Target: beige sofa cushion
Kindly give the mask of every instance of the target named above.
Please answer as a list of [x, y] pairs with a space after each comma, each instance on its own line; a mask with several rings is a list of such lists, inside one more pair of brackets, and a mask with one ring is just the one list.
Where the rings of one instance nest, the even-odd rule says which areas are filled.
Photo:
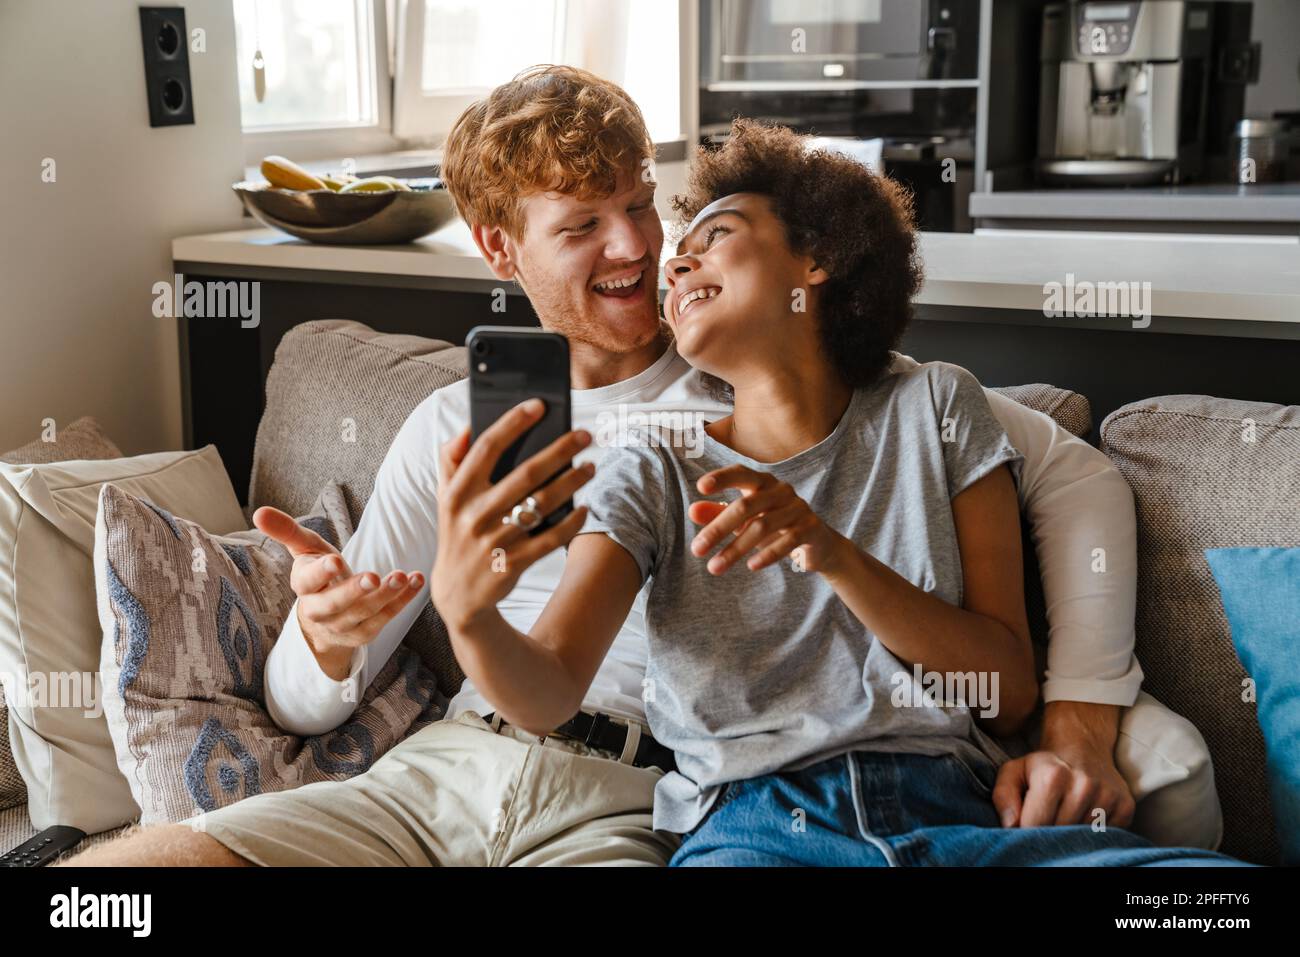
[[[29, 813], [36, 828], [64, 823], [92, 833], [120, 825], [139, 814], [129, 787], [117, 768], [112, 742], [95, 687], [100, 655], [101, 633], [96, 607], [91, 558], [99, 487], [110, 481], [220, 535], [246, 528], [243, 515], [215, 446], [196, 451], [159, 453], [100, 461], [81, 460], [31, 466], [0, 465], [0, 673], [11, 675], [14, 686], [6, 688], [14, 759], [27, 785]], [[50, 706], [69, 699], [40, 691], [56, 684], [79, 695], [70, 706]]]
[[1215, 583], [1203, 554], [1207, 547], [1300, 546], [1300, 407], [1185, 395], [1149, 398], [1117, 409], [1101, 423], [1102, 448], [1124, 474], [1134, 493], [1137, 511], [1139, 572], [1136, 652], [1146, 674], [1145, 690], [1196, 725], [1210, 746], [1224, 814], [1224, 852], [1256, 862], [1277, 861], [1278, 848], [1272, 823], [1263, 744], [1252, 699], [1243, 700], [1246, 674], [1235, 653]]
[[48, 442], [45, 437], [39, 437], [23, 446], [0, 455], [0, 462], [12, 464], [38, 464], [70, 460], [91, 459], [98, 460], [122, 457], [122, 452], [104, 433], [94, 417], [84, 416], [60, 427], [56, 424]]
[[1189, 720], [1171, 710], [1144, 691], [1139, 693], [1135, 704], [1122, 712], [1115, 750], [1115, 763], [1138, 804], [1130, 829], [1160, 846], [1175, 847], [1188, 846], [1219, 850], [1223, 836], [1223, 815], [1215, 784], [1214, 768], [1203, 737]]
[[357, 523], [373, 488], [375, 475], [395, 435], [414, 407], [431, 393], [466, 376], [464, 350], [447, 342], [415, 336], [382, 334], [358, 322], [322, 319], [295, 326], [280, 342], [266, 384], [266, 407], [257, 432], [249, 495], [250, 508], [272, 505], [294, 515], [305, 512], [325, 483], [335, 481], [344, 489], [352, 522]]
[[[464, 378], [466, 373], [465, 350], [446, 342], [417, 336], [382, 334], [360, 323], [343, 320], [322, 320], [296, 325], [281, 341], [266, 383], [266, 409], [258, 429], [249, 494], [249, 510], [268, 504], [295, 515], [307, 510], [322, 485], [333, 480], [344, 489], [352, 522], [357, 523], [373, 488], [375, 475], [397, 432], [416, 405], [437, 389]], [[464, 677], [452, 654], [446, 632], [432, 605], [427, 603], [404, 641], [437, 676], [440, 689], [450, 697], [458, 691]]]
[[1065, 430], [1078, 437], [1085, 437], [1092, 431], [1092, 419], [1090, 401], [1081, 394], [1046, 384], [1035, 383], [1015, 386], [999, 387], [991, 389], [1029, 408], [1046, 414]]
[[[0, 462], [13, 464], [42, 463], [75, 459], [106, 459], [122, 457], [121, 451], [103, 432], [98, 422], [92, 417], [84, 416], [62, 427], [55, 425], [52, 435], [43, 435], [22, 446], [0, 455]], [[0, 810], [25, 803], [27, 796], [26, 787], [15, 763], [9, 743], [9, 712], [0, 683]]]

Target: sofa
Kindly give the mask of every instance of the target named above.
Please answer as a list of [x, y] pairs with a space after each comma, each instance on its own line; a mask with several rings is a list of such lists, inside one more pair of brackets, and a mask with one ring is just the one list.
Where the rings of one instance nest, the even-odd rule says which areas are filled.
[[[1137, 505], [1139, 576], [1136, 650], [1146, 676], [1144, 690], [1191, 721], [1209, 746], [1223, 817], [1222, 851], [1259, 864], [1278, 860], [1261, 736], [1253, 701], [1241, 691], [1249, 679], [1236, 655], [1204, 549], [1219, 546], [1292, 546], [1300, 544], [1300, 509], [1296, 509], [1296, 489], [1300, 487], [1300, 408], [1192, 395], [1170, 395], [1141, 400], [1118, 409], [1102, 422], [1098, 444], [1128, 481]], [[294, 515], [306, 514], [324, 485], [338, 483], [353, 525], [359, 520], [387, 447], [410, 411], [429, 393], [466, 375], [465, 349], [446, 342], [414, 336], [383, 334], [350, 319], [299, 324], [282, 339], [267, 377], [265, 410], [258, 430], [244, 520], [259, 506], [270, 504]], [[0, 797], [10, 796], [0, 813], [0, 852], [20, 843], [36, 831], [8, 745], [14, 720], [0, 700]], [[435, 610], [428, 604], [404, 641], [450, 697], [463, 679]], [[1074, 435], [1087, 437], [1092, 416], [1086, 397], [1048, 384], [1001, 387], [1005, 395], [1051, 417]], [[1026, 562], [1027, 600], [1036, 643], [1046, 640], [1045, 615], [1031, 549]], [[87, 837], [79, 849], [111, 838], [122, 828], [113, 827]], [[1, 458], [14, 462], [41, 450], [33, 445]], [[1239, 433], [1249, 420], [1252, 440], [1244, 446]]]

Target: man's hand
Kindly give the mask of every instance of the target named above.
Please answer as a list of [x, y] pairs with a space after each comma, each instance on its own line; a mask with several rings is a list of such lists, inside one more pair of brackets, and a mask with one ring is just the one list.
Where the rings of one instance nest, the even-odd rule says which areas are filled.
[[1113, 755], [1119, 720], [1119, 706], [1057, 701], [1046, 704], [1040, 749], [1002, 765], [992, 797], [1004, 827], [1029, 827], [1094, 823], [1096, 809], [1103, 810], [1105, 826], [1126, 827], [1132, 823], [1136, 805], [1128, 786], [1116, 768]]
[[324, 672], [336, 681], [348, 677], [353, 648], [372, 642], [388, 622], [418, 594], [424, 583], [424, 574], [393, 571], [382, 580], [373, 572], [353, 574], [338, 551], [318, 534], [300, 525], [289, 515], [275, 508], [261, 507], [253, 514], [253, 521], [258, 529], [287, 548], [293, 559], [290, 584], [297, 598], [297, 617], [305, 638]]
[[497, 603], [510, 593], [524, 570], [551, 552], [566, 545], [580, 531], [588, 510], [584, 507], [575, 508], [563, 521], [535, 535], [507, 521], [514, 507], [530, 496], [536, 501], [536, 511], [543, 517], [556, 510], [595, 474], [593, 465], [564, 468], [592, 439], [584, 429], [569, 432], [515, 468], [494, 485], [489, 478], [500, 456], [542, 416], [543, 402], [533, 398], [513, 408], [494, 423], [471, 446], [469, 429], [444, 445], [441, 451], [441, 480], [438, 498], [438, 551], [430, 579], [433, 602], [449, 629], [459, 633], [485, 612], [495, 611]]
[[757, 553], [746, 562], [749, 570], [760, 570], [782, 559], [796, 549], [802, 549], [802, 570], [814, 572], [828, 571], [833, 563], [851, 543], [824, 523], [787, 483], [779, 481], [771, 475], [737, 465], [707, 473], [698, 480], [697, 487], [702, 494], [714, 494], [730, 488], [741, 489], [741, 497], [729, 503], [702, 501], [693, 503], [687, 511], [692, 521], [705, 526], [691, 542], [691, 553], [702, 558], [734, 533], [734, 539], [708, 561], [707, 571], [719, 576], [751, 552]]

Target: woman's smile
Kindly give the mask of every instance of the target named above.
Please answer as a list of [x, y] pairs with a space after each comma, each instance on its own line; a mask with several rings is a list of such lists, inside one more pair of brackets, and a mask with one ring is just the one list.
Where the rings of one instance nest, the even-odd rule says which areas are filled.
[[714, 298], [721, 292], [721, 288], [717, 286], [708, 286], [698, 288], [687, 293], [679, 299], [678, 308], [678, 315], [684, 315], [695, 303], [705, 302]]

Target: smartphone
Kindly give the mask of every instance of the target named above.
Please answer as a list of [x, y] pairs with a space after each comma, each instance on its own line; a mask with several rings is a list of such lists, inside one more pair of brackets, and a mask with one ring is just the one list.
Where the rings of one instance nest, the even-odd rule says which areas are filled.
[[[466, 341], [468, 355], [470, 390], [471, 443], [505, 413], [528, 398], [541, 398], [545, 404], [544, 416], [501, 455], [491, 474], [491, 481], [497, 482], [517, 466], [571, 430], [570, 361], [567, 339], [562, 335], [534, 328], [503, 326], [478, 326], [471, 330]], [[572, 510], [571, 498], [546, 516], [529, 534], [536, 535], [563, 520]]]

